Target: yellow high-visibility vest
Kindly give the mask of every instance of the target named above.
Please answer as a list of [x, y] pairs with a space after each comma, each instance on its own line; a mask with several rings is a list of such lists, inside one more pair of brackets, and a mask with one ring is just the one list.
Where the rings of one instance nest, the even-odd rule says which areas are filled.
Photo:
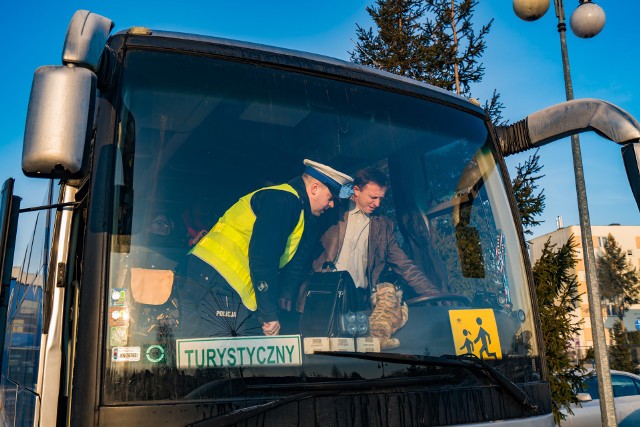
[[[288, 183], [260, 189], [243, 197], [229, 209], [225, 213], [209, 232], [202, 238], [190, 252], [216, 269], [239, 295], [244, 305], [251, 311], [255, 311], [257, 307], [254, 287], [251, 279], [249, 265], [249, 245], [256, 217], [251, 207], [251, 199], [257, 192], [265, 190], [278, 190], [290, 192], [299, 198], [298, 192]], [[304, 211], [301, 210], [299, 220], [293, 231], [289, 236], [283, 253], [280, 258], [279, 267], [284, 267], [293, 257], [299, 245], [304, 229]]]

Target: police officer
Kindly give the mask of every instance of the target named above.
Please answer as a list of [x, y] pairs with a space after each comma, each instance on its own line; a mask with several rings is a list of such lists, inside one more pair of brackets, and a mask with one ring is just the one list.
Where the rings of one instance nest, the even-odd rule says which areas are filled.
[[[310, 263], [310, 249], [316, 240], [317, 218], [333, 206], [343, 186], [352, 182], [352, 178], [328, 166], [304, 159], [305, 170], [302, 175], [285, 184], [263, 188], [243, 197], [227, 211], [213, 227], [190, 251], [187, 262], [186, 281], [182, 293], [182, 335], [195, 336], [218, 336], [259, 335], [260, 327], [265, 335], [278, 335], [281, 327], [278, 315], [279, 308], [290, 310], [290, 299], [296, 290], [291, 288], [291, 284], [299, 285], [307, 271]], [[286, 265], [288, 288], [281, 287], [281, 274]]]

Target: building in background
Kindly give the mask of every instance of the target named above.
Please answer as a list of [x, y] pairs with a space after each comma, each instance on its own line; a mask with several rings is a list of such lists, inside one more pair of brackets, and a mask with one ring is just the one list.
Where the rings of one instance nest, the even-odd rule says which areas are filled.
[[[549, 240], [558, 247], [564, 244], [573, 236], [576, 247], [576, 254], [577, 260], [574, 273], [577, 277], [578, 285], [578, 291], [581, 295], [581, 302], [574, 312], [576, 319], [582, 322], [581, 330], [573, 344], [578, 357], [583, 357], [586, 350], [593, 346], [593, 341], [591, 323], [589, 315], [589, 306], [587, 294], [586, 277], [580, 227], [579, 225], [563, 227], [562, 218], [558, 217], [557, 221], [558, 229], [550, 233], [531, 239], [528, 243], [531, 260], [533, 264], [541, 257], [545, 243]], [[626, 255], [631, 266], [640, 271], [640, 226], [624, 226], [617, 224], [613, 224], [606, 226], [592, 226], [592, 236], [596, 259], [603, 253], [604, 247], [608, 234], [613, 236]], [[632, 305], [624, 318], [625, 328], [629, 331], [637, 330], [636, 321], [640, 327], [640, 305]], [[617, 317], [611, 307], [603, 302], [602, 311], [606, 332], [607, 345], [610, 345], [610, 330]]]

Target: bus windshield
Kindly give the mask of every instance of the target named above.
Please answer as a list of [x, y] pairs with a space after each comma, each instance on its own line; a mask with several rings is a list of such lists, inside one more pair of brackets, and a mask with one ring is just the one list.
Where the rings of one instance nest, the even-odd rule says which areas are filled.
[[[501, 171], [491, 149], [490, 136], [482, 116], [405, 91], [386, 89], [354, 80], [208, 56], [184, 55], [167, 51], [129, 50], [124, 59], [117, 104], [118, 115], [114, 157], [112, 219], [104, 330], [104, 396], [107, 404], [171, 400], [223, 399], [272, 396], [282, 386], [332, 381], [348, 382], [446, 374], [448, 379], [432, 387], [483, 384], [483, 379], [445, 366], [427, 367], [342, 357], [344, 352], [440, 357], [452, 356], [481, 358], [516, 383], [537, 382], [541, 375], [534, 316], [521, 243]], [[387, 254], [378, 283], [367, 284], [380, 297], [369, 306], [344, 312], [334, 308], [342, 294], [330, 287], [353, 286], [342, 272], [315, 272], [311, 264], [293, 296], [291, 311], [280, 311], [281, 334], [266, 338], [261, 329], [242, 328], [233, 312], [216, 309], [214, 291], [205, 288], [196, 311], [184, 301], [192, 292], [184, 263], [203, 230], [207, 233], [230, 207], [245, 195], [262, 188], [289, 182], [302, 174], [304, 158], [320, 162], [354, 177], [363, 168], [375, 168], [387, 178], [384, 197], [369, 221], [386, 225], [386, 247], [374, 249]], [[412, 276], [426, 277], [438, 294], [425, 296], [418, 292], [405, 268], [419, 271]], [[213, 331], [191, 328], [194, 314]], [[329, 222], [337, 206], [318, 218]], [[369, 237], [369, 253], [378, 240]], [[336, 205], [351, 206], [347, 198]]]

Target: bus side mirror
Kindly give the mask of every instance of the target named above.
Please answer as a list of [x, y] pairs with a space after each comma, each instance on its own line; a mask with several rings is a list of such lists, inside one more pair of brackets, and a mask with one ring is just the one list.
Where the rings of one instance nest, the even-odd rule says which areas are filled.
[[86, 10], [78, 10], [74, 14], [67, 30], [62, 57], [63, 64], [75, 64], [80, 67], [89, 69], [97, 73], [101, 61], [101, 57], [110, 33], [114, 26], [114, 24], [110, 19]]
[[71, 66], [45, 66], [37, 69], [34, 75], [28, 109], [24, 140], [22, 160], [22, 169], [26, 176], [44, 178], [65, 179], [82, 177], [86, 168], [88, 149], [92, 131], [97, 79], [95, 74], [88, 69]]
[[463, 277], [472, 278], [485, 278], [485, 273], [484, 262], [481, 244], [478, 230], [474, 227], [462, 226], [456, 226], [456, 238], [460, 263]]
[[640, 143], [632, 143], [624, 145], [621, 149], [624, 166], [626, 171], [630, 186], [638, 207], [640, 210]]

